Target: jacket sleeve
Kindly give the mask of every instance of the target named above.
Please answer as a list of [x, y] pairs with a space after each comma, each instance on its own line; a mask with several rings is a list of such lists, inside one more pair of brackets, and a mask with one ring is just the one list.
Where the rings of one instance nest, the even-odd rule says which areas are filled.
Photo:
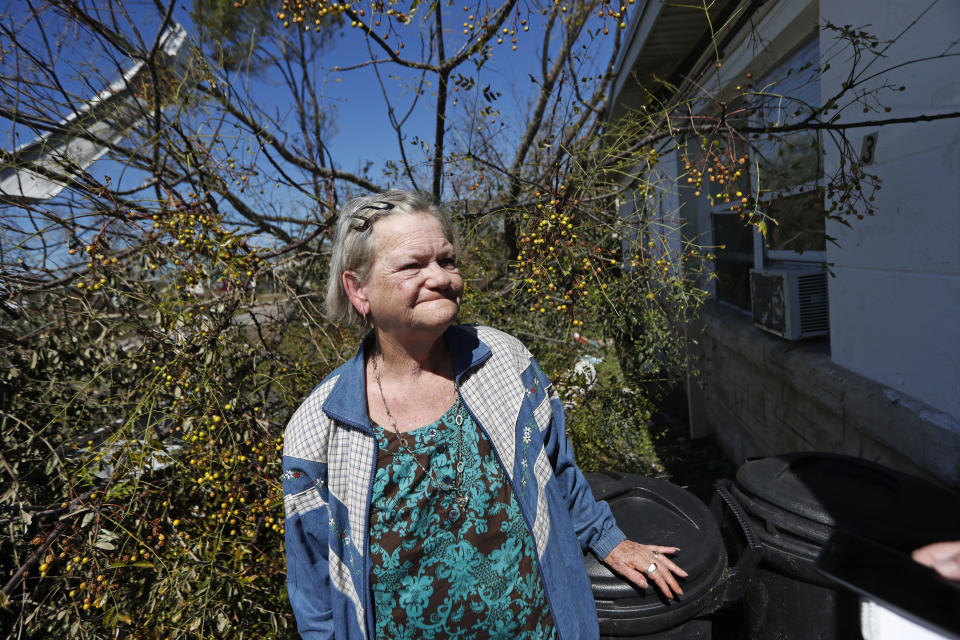
[[325, 464], [285, 456], [283, 463], [284, 470], [283, 483], [285, 514], [285, 532], [288, 596], [297, 621], [298, 629], [303, 640], [326, 640], [334, 637], [334, 627], [331, 606], [331, 586], [328, 563], [329, 509], [322, 474], [325, 474]]
[[542, 434], [545, 452], [551, 464], [569, 510], [569, 516], [582, 549], [590, 549], [601, 561], [626, 537], [617, 525], [607, 502], [595, 500], [591, 489], [582, 472], [575, 462], [573, 449], [566, 433], [565, 415], [561, 401], [553, 385], [531, 355], [530, 361], [538, 381], [546, 391], [546, 401], [550, 403], [551, 415], [548, 426]]

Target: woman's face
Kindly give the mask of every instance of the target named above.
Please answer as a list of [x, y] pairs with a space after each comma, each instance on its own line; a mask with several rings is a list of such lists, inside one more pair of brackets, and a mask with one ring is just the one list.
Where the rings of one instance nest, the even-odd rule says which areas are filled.
[[[367, 311], [378, 330], [398, 334], [423, 333], [439, 335], [455, 322], [463, 290], [463, 282], [457, 266], [455, 249], [445, 236], [439, 220], [428, 214], [394, 214], [379, 221], [373, 226], [374, 260], [367, 280], [358, 287], [359, 303], [368, 307]], [[366, 311], [354, 301], [361, 314]]]

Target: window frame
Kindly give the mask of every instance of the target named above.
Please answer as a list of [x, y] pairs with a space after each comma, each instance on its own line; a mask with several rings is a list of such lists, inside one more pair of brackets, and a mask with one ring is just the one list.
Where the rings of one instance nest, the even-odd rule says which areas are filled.
[[[820, 74], [816, 66], [819, 61], [819, 33], [815, 30], [811, 36], [785, 55], [765, 72], [759, 83], [761, 87], [783, 82], [783, 78], [775, 81], [771, 76], [780, 75], [785, 77], [784, 71], [790, 69], [797, 62], [801, 62], [800, 67], [804, 66], [803, 57], [807, 57], [809, 62], [814, 64], [812, 70], [816, 75], [817, 94], [813, 104], [818, 104], [822, 98], [820, 91]], [[755, 235], [756, 250], [755, 269], [786, 263], [797, 263], [801, 265], [825, 265], [827, 260], [826, 246], [822, 249], [799, 251], [783, 249], [769, 249], [767, 238], [757, 231]], [[815, 132], [817, 140], [817, 174], [814, 179], [777, 189], [771, 189], [765, 193], [781, 198], [807, 194], [826, 187], [823, 168], [822, 136], [820, 132]], [[760, 191], [754, 171], [749, 171], [748, 180], [752, 195], [756, 200]], [[770, 212], [761, 206], [758, 211], [766, 217]], [[816, 61], [810, 60], [811, 54], [816, 55]], [[788, 122], [789, 116], [782, 121]]]

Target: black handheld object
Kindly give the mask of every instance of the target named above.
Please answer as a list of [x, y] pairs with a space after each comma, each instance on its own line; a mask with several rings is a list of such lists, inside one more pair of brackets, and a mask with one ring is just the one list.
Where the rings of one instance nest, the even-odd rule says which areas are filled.
[[960, 640], [960, 583], [945, 579], [932, 569], [916, 562], [906, 553], [842, 530], [836, 530], [827, 542], [816, 562], [817, 569], [823, 574], [864, 597], [874, 600], [910, 620], [954, 640]]

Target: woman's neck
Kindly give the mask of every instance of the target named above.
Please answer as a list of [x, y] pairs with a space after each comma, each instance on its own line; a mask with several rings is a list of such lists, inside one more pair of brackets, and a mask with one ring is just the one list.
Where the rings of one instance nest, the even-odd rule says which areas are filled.
[[418, 376], [422, 373], [430, 373], [447, 377], [451, 372], [451, 366], [443, 335], [427, 340], [397, 340], [376, 330], [373, 357], [379, 358], [381, 370], [390, 377], [401, 376]]

